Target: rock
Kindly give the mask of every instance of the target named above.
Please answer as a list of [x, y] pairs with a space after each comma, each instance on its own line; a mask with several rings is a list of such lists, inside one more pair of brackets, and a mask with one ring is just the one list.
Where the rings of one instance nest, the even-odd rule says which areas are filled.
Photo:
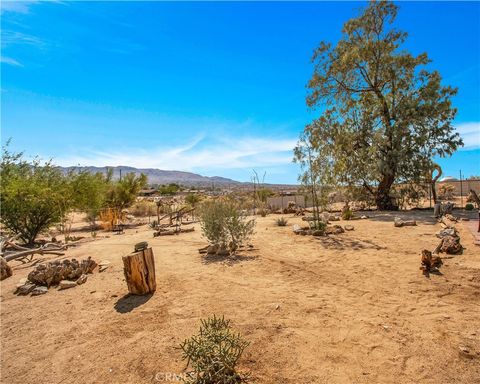
[[327, 234], [340, 234], [345, 232], [345, 230], [339, 225], [334, 225], [330, 227], [328, 227], [325, 229], [325, 233]]
[[348, 231], [352, 231], [354, 230], [354, 226], [352, 225], [346, 225], [345, 224], [344, 229]]
[[111, 262], [109, 261], [104, 260], [102, 261], [98, 264], [101, 268], [101, 266], [106, 266], [111, 264]]
[[33, 296], [42, 295], [47, 293], [48, 292], [48, 288], [45, 286], [37, 286], [32, 290], [31, 295]]
[[107, 265], [103, 265], [105, 266], [101, 266], [99, 267], [99, 271], [100, 273], [105, 271], [109, 266]]
[[20, 286], [17, 285], [16, 293], [19, 295], [27, 295], [35, 289], [36, 285], [31, 283], [26, 283]]
[[280, 309], [280, 305], [278, 304], [275, 306], [275, 310], [279, 310]]
[[301, 228], [298, 224], [294, 224], [293, 227], [293, 232], [298, 234], [301, 230]]
[[28, 281], [28, 279], [26, 278], [22, 278], [19, 280], [19, 284], [23, 284], [22, 285], [27, 283]]
[[65, 289], [72, 288], [76, 286], [78, 286], [77, 285], [76, 281], [65, 280], [61, 280], [59, 285], [60, 289]]
[[330, 215], [329, 217], [329, 221], [339, 221], [341, 220], [340, 216], [336, 215]]
[[439, 248], [439, 251], [442, 252], [449, 254], [459, 254], [463, 252], [463, 248], [461, 244], [460, 243], [460, 238], [456, 236], [445, 236], [442, 240], [442, 242]]
[[451, 227], [443, 229], [436, 235], [439, 238], [443, 238], [447, 236], [457, 236], [457, 232], [455, 228]]
[[362, 219], [367, 219], [370, 218], [366, 215], [363, 215], [359, 218]]
[[52, 285], [57, 285], [63, 280], [76, 280], [83, 274], [92, 273], [94, 268], [97, 266], [96, 262], [90, 258], [83, 260], [80, 262], [75, 259], [66, 259], [62, 261], [57, 260], [44, 264], [37, 265], [35, 269], [29, 273], [28, 280], [37, 285], [44, 285], [48, 287]]
[[85, 274], [82, 275], [77, 279], [76, 284], [79, 285], [84, 284], [87, 280], [88, 276]]
[[395, 217], [394, 222], [394, 226], [396, 227], [411, 226], [415, 226], [417, 225], [415, 220], [413, 220], [405, 221], [398, 217]]
[[12, 276], [13, 272], [12, 269], [5, 259], [1, 256], [0, 257], [0, 280], [3, 280], [11, 276]]

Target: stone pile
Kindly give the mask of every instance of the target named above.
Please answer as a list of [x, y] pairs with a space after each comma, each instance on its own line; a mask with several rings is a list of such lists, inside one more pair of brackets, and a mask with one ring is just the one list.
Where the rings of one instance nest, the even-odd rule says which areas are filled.
[[91, 274], [98, 264], [90, 258], [79, 261], [75, 259], [59, 261], [59, 260], [37, 265], [29, 274], [27, 279], [21, 282], [17, 285], [16, 294], [23, 295], [32, 294], [32, 296], [47, 293], [49, 287], [58, 285], [60, 289], [67, 289], [85, 283], [87, 279], [87, 274]]

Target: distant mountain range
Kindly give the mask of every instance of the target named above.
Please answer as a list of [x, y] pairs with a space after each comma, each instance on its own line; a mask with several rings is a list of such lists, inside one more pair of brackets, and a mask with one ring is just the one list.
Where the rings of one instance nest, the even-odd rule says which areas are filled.
[[133, 172], [138, 175], [142, 173], [148, 177], [148, 184], [152, 185], [159, 184], [159, 185], [164, 184], [175, 183], [188, 186], [212, 186], [212, 184], [225, 186], [232, 185], [239, 185], [243, 183], [231, 179], [217, 176], [209, 177], [189, 172], [164, 170], [149, 168], [137, 168], [126, 166], [104, 167], [83, 166], [79, 167], [59, 167], [66, 173], [72, 170], [85, 171], [92, 173], [102, 172], [106, 174], [109, 169], [113, 170], [113, 175], [115, 179], [119, 178], [121, 173], [123, 175]]

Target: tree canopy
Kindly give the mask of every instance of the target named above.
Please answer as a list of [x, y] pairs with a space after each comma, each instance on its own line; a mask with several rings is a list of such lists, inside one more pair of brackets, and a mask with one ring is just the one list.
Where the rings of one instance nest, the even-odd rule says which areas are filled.
[[312, 57], [314, 68], [312, 77], [308, 83], [307, 105], [313, 109], [322, 109], [322, 115], [306, 126], [295, 152], [295, 161], [306, 163], [306, 144], [321, 163], [325, 183], [335, 180], [344, 185], [362, 185], [373, 195], [379, 209], [397, 209], [396, 204], [390, 194], [393, 183], [397, 182], [422, 180], [432, 167], [432, 157], [450, 155], [464, 143], [451, 125], [457, 111], [452, 105], [451, 99], [458, 91], [454, 88], [442, 85], [440, 72], [427, 70], [427, 66], [430, 62], [426, 53], [415, 56], [401, 48], [408, 34], [393, 27], [398, 8], [394, 3], [386, 1], [372, 1], [362, 13], [344, 24], [342, 37], [335, 46], [322, 41]]

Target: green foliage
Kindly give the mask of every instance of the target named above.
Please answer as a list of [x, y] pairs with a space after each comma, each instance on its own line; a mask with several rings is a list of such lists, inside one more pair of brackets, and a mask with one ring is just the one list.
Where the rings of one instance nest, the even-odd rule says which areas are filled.
[[72, 188], [74, 192], [72, 196], [74, 202], [75, 208], [87, 214], [87, 219], [90, 223], [93, 229], [96, 227], [96, 221], [100, 214], [106, 203], [106, 194], [109, 187], [109, 183], [106, 177], [101, 173], [94, 174], [86, 172], [80, 172], [76, 174], [72, 173], [70, 175]]
[[240, 246], [244, 244], [250, 239], [254, 232], [255, 223], [255, 219], [248, 219], [238, 208], [236, 204], [219, 200], [205, 201], [200, 208], [199, 213], [203, 235], [212, 245], [216, 245], [228, 249], [234, 253]]
[[316, 236], [323, 235], [325, 232], [327, 225], [326, 223], [320, 220], [316, 220], [309, 222], [310, 229], [314, 231], [315, 232], [317, 232], [313, 234]]
[[465, 210], [466, 210], [470, 211], [474, 209], [474, 205], [471, 203], [467, 203], [465, 206]]
[[131, 206], [136, 200], [136, 198], [140, 190], [145, 187], [147, 180], [147, 176], [141, 173], [138, 177], [132, 172], [127, 174], [120, 180], [110, 183], [110, 185], [106, 195], [106, 202], [107, 206], [116, 210], [120, 214], [124, 208], [125, 209]]
[[73, 205], [70, 180], [61, 173], [59, 169], [55, 167], [49, 162], [43, 164], [37, 159], [30, 163], [22, 159], [23, 153], [13, 154], [4, 146], [0, 168], [0, 184], [1, 222], [5, 227], [14, 233], [20, 235], [20, 239], [31, 245], [41, 232], [48, 230], [50, 226], [60, 223]]
[[[457, 110], [452, 107], [451, 98], [458, 92], [454, 88], [441, 85], [441, 75], [436, 71], [428, 71], [424, 68], [430, 61], [425, 53], [415, 56], [406, 51], [402, 46], [408, 34], [397, 30], [392, 26], [397, 14], [397, 6], [388, 1], [372, 1], [362, 13], [344, 24], [342, 37], [335, 46], [323, 41], [313, 54], [314, 72], [308, 84], [310, 92], [307, 98], [308, 105], [313, 108], [321, 105], [323, 114], [306, 127], [303, 136], [308, 138], [308, 145], [315, 160], [322, 161], [320, 177], [325, 181], [332, 176], [343, 185], [362, 185], [374, 196], [377, 206], [382, 209], [396, 209], [390, 193], [391, 187], [396, 182], [417, 182], [425, 177], [426, 170], [431, 169], [432, 158], [448, 156], [464, 143], [451, 125]], [[305, 159], [305, 151], [295, 152], [295, 157], [300, 161]]]
[[160, 186], [158, 190], [161, 195], [173, 195], [179, 191], [181, 189], [179, 185], [174, 183], [169, 183], [171, 184]]
[[274, 194], [272, 190], [268, 188], [264, 187], [260, 187], [256, 192], [257, 196], [257, 198], [260, 202], [265, 203], [267, 202], [267, 198], [273, 196]]
[[276, 222], [277, 226], [282, 226], [282, 227], [287, 225], [288, 224], [288, 220], [283, 217], [282, 217], [275, 219], [275, 224]]
[[185, 202], [191, 206], [194, 207], [201, 201], [201, 197], [200, 195], [195, 193], [190, 193], [192, 194], [188, 194], [185, 198]]
[[201, 326], [198, 334], [184, 341], [180, 346], [183, 352], [183, 359], [187, 361], [187, 367], [191, 367], [192, 371], [189, 372], [184, 382], [191, 384], [232, 384], [245, 382], [247, 377], [237, 372], [236, 366], [244, 350], [250, 343], [245, 341], [239, 333], [234, 333], [231, 329], [229, 320], [225, 320], [224, 317], [221, 318], [214, 316], [205, 320], [201, 320]]
[[341, 216], [343, 220], [351, 220], [354, 215], [352, 211], [349, 209], [347, 209], [342, 212]]

